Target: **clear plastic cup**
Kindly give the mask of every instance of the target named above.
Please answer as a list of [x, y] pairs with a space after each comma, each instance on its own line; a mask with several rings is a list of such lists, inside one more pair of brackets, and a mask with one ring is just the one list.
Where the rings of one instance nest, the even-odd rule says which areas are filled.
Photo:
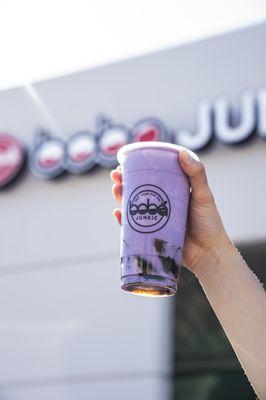
[[152, 142], [140, 142], [127, 145], [120, 149], [117, 156], [118, 160], [122, 167], [123, 179], [122, 214], [121, 243], [121, 288], [126, 291], [135, 294], [150, 296], [169, 296], [176, 293], [185, 235], [190, 191], [189, 182], [179, 163], [178, 153], [182, 147], [170, 143]]

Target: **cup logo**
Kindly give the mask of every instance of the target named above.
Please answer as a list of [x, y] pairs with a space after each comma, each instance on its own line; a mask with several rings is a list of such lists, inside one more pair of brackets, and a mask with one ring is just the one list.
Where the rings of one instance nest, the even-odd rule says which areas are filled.
[[170, 217], [171, 207], [169, 199], [166, 193], [159, 187], [155, 185], [147, 184], [138, 187], [132, 192], [128, 200], [127, 207], [127, 217], [129, 225], [136, 231], [142, 233], [150, 233], [155, 232], [163, 228], [167, 223]]

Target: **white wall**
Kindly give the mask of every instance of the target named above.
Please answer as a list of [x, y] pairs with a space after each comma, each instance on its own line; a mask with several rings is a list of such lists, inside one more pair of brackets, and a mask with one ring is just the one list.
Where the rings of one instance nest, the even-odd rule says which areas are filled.
[[[170, 385], [163, 378], [169, 370], [169, 322], [168, 316], [170, 299], [146, 299], [123, 293], [120, 288], [119, 247], [119, 229], [114, 223], [111, 212], [114, 205], [110, 191], [111, 185], [108, 171], [99, 170], [93, 174], [83, 177], [74, 177], [56, 182], [43, 182], [29, 175], [15, 188], [0, 195], [1, 225], [0, 314], [0, 395], [3, 386], [3, 398], [25, 398], [29, 395], [47, 393], [48, 398], [77, 398], [77, 393], [82, 392], [84, 397], [124, 399], [125, 393], [123, 388], [127, 388], [133, 398], [139, 390], [152, 399], [165, 397]], [[75, 380], [73, 388], [68, 378]], [[15, 393], [8, 391], [17, 386]], [[37, 389], [30, 389], [37, 384]]]

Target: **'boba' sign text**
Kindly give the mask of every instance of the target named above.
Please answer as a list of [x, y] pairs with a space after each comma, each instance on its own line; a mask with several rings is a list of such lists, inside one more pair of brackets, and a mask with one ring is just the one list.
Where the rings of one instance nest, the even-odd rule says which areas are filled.
[[[66, 172], [74, 174], [83, 174], [98, 165], [105, 168], [110, 168], [117, 165], [116, 154], [119, 148], [128, 143], [140, 141], [164, 141], [176, 143], [195, 151], [199, 151], [208, 146], [211, 141], [215, 139], [227, 145], [240, 143], [246, 141], [255, 133], [258, 137], [266, 139], [266, 88], [262, 88], [256, 91], [246, 90], [240, 97], [238, 112], [233, 112], [226, 97], [218, 97], [212, 102], [208, 100], [199, 101], [196, 112], [197, 127], [194, 132], [186, 128], [175, 128], [168, 129], [163, 122], [155, 118], [147, 118], [139, 121], [131, 127], [113, 123], [108, 119], [102, 116], [98, 118], [96, 129], [92, 132], [86, 130], [75, 133], [66, 140], [55, 136], [45, 130], [40, 130], [36, 133], [34, 142], [32, 147], [28, 149], [21, 141], [8, 133], [0, 133], [0, 189], [14, 180], [19, 175], [27, 161], [30, 171], [36, 176], [43, 179], [53, 179]], [[159, 205], [155, 206], [150, 204], [147, 207], [147, 212], [151, 216], [162, 210]], [[142, 209], [138, 208], [138, 216]], [[136, 209], [132, 208], [133, 215]]]

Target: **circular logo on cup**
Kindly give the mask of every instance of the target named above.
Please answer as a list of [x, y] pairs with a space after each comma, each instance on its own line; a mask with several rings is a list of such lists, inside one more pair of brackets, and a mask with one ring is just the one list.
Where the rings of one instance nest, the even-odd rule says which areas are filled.
[[155, 185], [146, 184], [138, 187], [132, 192], [128, 200], [127, 207], [127, 217], [130, 227], [139, 233], [150, 233], [155, 232], [163, 228], [167, 223], [170, 217], [171, 211], [171, 207], [169, 199], [164, 190]]

